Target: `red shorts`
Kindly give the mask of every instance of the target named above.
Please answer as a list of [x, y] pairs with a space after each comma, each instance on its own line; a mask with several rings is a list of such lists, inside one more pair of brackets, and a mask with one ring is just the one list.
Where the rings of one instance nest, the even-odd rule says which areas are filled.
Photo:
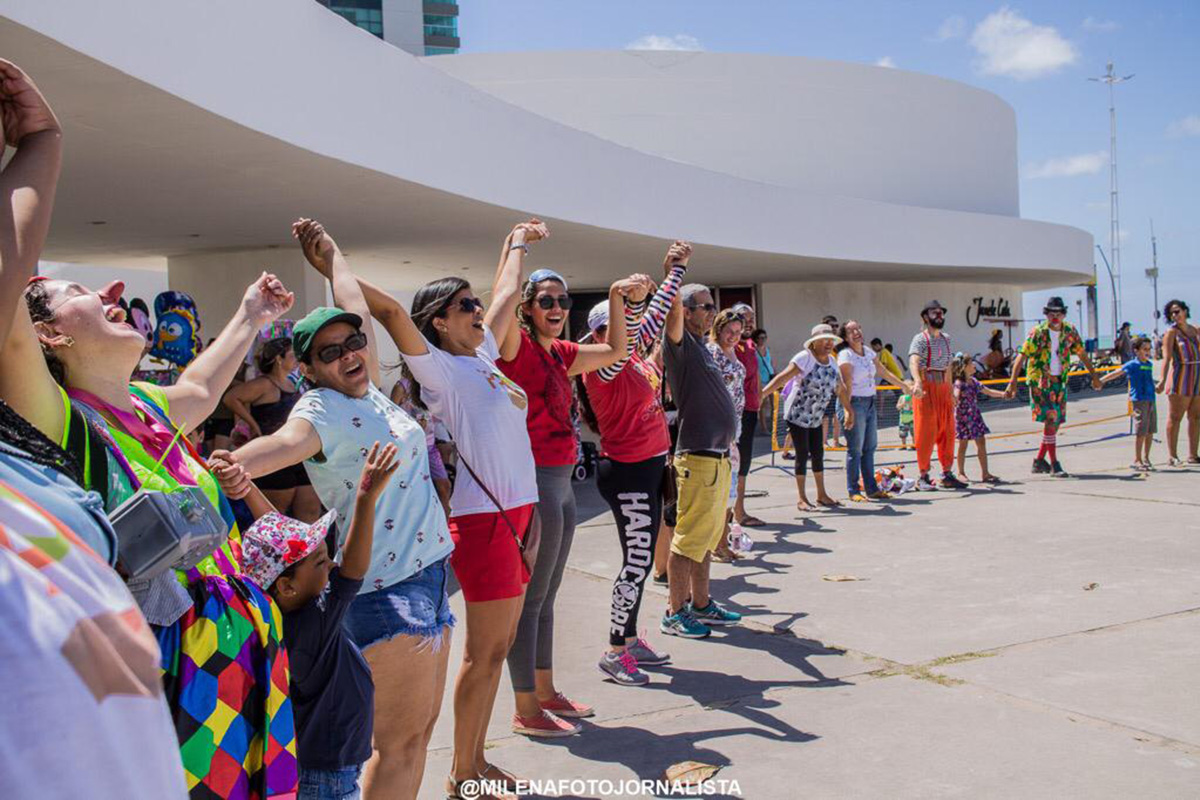
[[[511, 530], [498, 511], [453, 517], [449, 521], [449, 529], [455, 545], [450, 561], [463, 592], [464, 599], [470, 603], [504, 599], [520, 596], [530, 578]], [[511, 524], [523, 536], [533, 514], [534, 503], [505, 511]]]

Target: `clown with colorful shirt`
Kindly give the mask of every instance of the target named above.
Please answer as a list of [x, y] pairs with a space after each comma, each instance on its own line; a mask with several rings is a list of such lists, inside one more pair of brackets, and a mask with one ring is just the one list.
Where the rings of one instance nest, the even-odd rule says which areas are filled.
[[1085, 351], [1082, 339], [1077, 330], [1065, 320], [1067, 309], [1061, 297], [1051, 297], [1044, 309], [1046, 320], [1033, 328], [1019, 349], [1006, 393], [1009, 398], [1015, 397], [1017, 381], [1024, 365], [1033, 419], [1044, 424], [1042, 445], [1032, 467], [1033, 474], [1050, 474], [1056, 477], [1068, 477], [1057, 457], [1056, 450], [1057, 429], [1065, 422], [1068, 390], [1068, 378], [1071, 356], [1078, 356], [1090, 375], [1093, 389], [1100, 390], [1099, 377]]

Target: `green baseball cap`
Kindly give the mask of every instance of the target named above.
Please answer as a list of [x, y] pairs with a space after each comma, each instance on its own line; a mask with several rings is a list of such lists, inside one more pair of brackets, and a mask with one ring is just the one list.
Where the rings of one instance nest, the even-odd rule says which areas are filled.
[[359, 315], [334, 307], [318, 307], [308, 314], [294, 325], [292, 334], [293, 348], [298, 359], [306, 363], [310, 362], [310, 352], [314, 338], [320, 330], [329, 325], [338, 322], [345, 322], [360, 330], [364, 321]]

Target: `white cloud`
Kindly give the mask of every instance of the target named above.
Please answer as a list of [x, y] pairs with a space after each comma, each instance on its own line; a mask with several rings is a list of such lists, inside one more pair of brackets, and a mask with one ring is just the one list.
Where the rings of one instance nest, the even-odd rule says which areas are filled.
[[966, 31], [967, 22], [965, 18], [959, 15], [953, 15], [944, 19], [932, 38], [933, 41], [942, 42], [954, 39], [960, 38], [965, 35]]
[[1030, 180], [1048, 178], [1069, 177], [1099, 173], [1106, 165], [1108, 161], [1108, 151], [1097, 151], [1098, 152], [1049, 159], [1043, 162], [1031, 164], [1026, 166], [1023, 177]]
[[1166, 129], [1166, 136], [1173, 138], [1178, 138], [1192, 136], [1200, 136], [1200, 115], [1192, 114], [1178, 120], [1171, 122]]
[[970, 43], [980, 56], [976, 65], [983, 74], [1005, 76], [1020, 80], [1026, 80], [1050, 74], [1078, 60], [1078, 52], [1073, 44], [1061, 36], [1054, 27], [1036, 25], [1006, 6], [993, 13], [977, 24], [970, 38]]
[[1093, 33], [1105, 33], [1112, 32], [1118, 29], [1119, 25], [1115, 21], [1109, 20], [1098, 20], [1094, 17], [1088, 16], [1082, 21], [1082, 28], [1086, 31]]
[[889, 56], [884, 56], [875, 61], [875, 66], [893, 69], [897, 67], [896, 62]]
[[643, 36], [627, 44], [625, 49], [630, 50], [684, 51], [703, 51], [703, 47], [697, 38], [688, 34], [677, 34], [673, 36], [667, 36], [650, 34]]

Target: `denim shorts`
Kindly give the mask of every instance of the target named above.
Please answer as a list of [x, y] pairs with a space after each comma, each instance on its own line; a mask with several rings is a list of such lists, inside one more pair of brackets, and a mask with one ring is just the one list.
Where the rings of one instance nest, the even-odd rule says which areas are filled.
[[362, 771], [361, 765], [332, 770], [308, 769], [301, 767], [299, 771], [299, 783], [297, 800], [359, 800], [361, 794], [358, 781]]
[[357, 595], [351, 604], [344, 621], [345, 628], [353, 642], [363, 651], [378, 643], [387, 641], [398, 635], [418, 636], [426, 640], [436, 649], [440, 647], [445, 627], [454, 625], [455, 620], [451, 611], [447, 593], [448, 559], [442, 559], [425, 567], [408, 578], [379, 590]]

